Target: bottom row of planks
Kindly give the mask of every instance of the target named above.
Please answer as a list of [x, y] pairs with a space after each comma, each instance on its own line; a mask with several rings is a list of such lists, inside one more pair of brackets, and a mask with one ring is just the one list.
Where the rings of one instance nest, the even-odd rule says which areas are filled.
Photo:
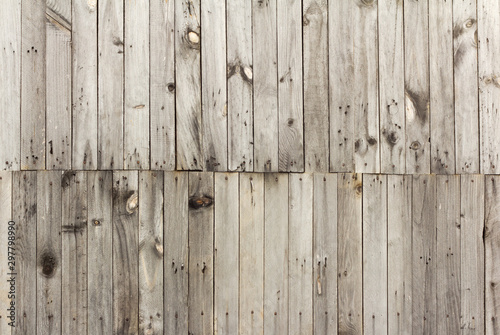
[[[500, 283], [500, 176], [453, 175], [286, 174], [125, 171], [61, 172], [53, 171], [0, 172], [0, 334], [336, 334], [499, 334]], [[9, 327], [7, 309], [10, 305], [7, 260], [8, 220], [15, 221], [16, 328]]]

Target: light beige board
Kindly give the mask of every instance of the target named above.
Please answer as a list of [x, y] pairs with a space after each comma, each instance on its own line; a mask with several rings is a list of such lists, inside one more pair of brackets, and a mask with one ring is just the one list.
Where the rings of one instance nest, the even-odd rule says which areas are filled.
[[304, 137], [305, 171], [312, 172], [329, 172], [329, 109], [328, 92], [329, 88], [328, 77], [328, 0], [304, 0], [303, 5], [303, 39], [304, 111]]
[[227, 98], [228, 128], [228, 171], [253, 171], [254, 162], [253, 157], [254, 146], [253, 99], [252, 41], [252, 1], [226, 1], [226, 10], [227, 60]]
[[9, 298], [10, 284], [7, 280], [10, 276], [6, 275], [11, 272], [9, 269], [12, 259], [12, 252], [16, 252], [8, 247], [13, 248], [12, 236], [14, 230], [12, 211], [12, 190], [13, 172], [8, 172], [0, 171], [0, 206], [2, 210], [0, 213], [0, 219], [2, 223], [0, 226], [0, 234], [5, 237], [0, 240], [0, 260], [1, 264], [5, 264], [0, 268], [0, 276], [5, 279], [0, 282], [0, 318], [2, 321], [0, 324], [0, 333], [8, 335], [12, 333], [12, 327], [7, 323], [11, 322], [11, 311], [6, 310], [10, 307], [11, 300]]
[[250, 334], [254, 335], [263, 333], [264, 312], [263, 307], [264, 285], [264, 174], [252, 173], [250, 174], [240, 174], [239, 195], [240, 210], [239, 243], [239, 332], [243, 335]]
[[156, 0], [150, 2], [150, 38], [149, 42], [150, 54], [150, 139], [151, 169], [168, 170], [175, 170], [175, 93], [176, 88], [175, 81], [175, 39], [174, 14], [175, 1], [168, 1]]
[[214, 332], [218, 334], [237, 334], [239, 321], [238, 305], [239, 299], [239, 211], [239, 181], [238, 174], [232, 173], [215, 173], [215, 215], [214, 284]]
[[164, 304], [164, 277], [163, 272], [164, 239], [163, 198], [164, 184], [163, 172], [159, 171], [141, 171], [139, 174], [139, 332], [142, 334], [164, 334], [163, 308]]

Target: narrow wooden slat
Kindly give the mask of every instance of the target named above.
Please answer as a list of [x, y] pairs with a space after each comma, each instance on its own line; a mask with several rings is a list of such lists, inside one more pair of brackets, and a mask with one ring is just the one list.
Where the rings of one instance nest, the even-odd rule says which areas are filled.
[[461, 219], [460, 223], [461, 229], [461, 283], [460, 287], [461, 291], [461, 317], [460, 327], [462, 330], [462, 334], [485, 334], [484, 306], [485, 300], [485, 273], [484, 244], [483, 238], [484, 230], [484, 176], [480, 175], [463, 175], [461, 178]]
[[36, 237], [37, 261], [37, 271], [36, 275], [37, 283], [37, 334], [61, 334], [61, 290], [62, 279], [61, 258], [61, 222], [62, 224], [61, 172], [50, 171], [42, 171], [37, 173], [37, 182], [36, 189], [38, 210], [37, 214]]
[[189, 213], [188, 217], [189, 223], [189, 289], [188, 306], [189, 310], [188, 327], [190, 333], [197, 334], [212, 334], [214, 330], [213, 317], [213, 303], [214, 299], [213, 284], [213, 277], [214, 273], [213, 264], [214, 240], [214, 220], [213, 207], [214, 192], [213, 173], [205, 172], [193, 172], [189, 174]]
[[138, 208], [139, 204], [138, 191], [138, 175], [137, 171], [113, 171], [113, 208], [112, 212], [113, 228], [112, 260], [113, 268], [112, 290], [113, 296], [113, 333], [122, 334], [134, 334], [138, 332], [139, 299], [138, 295], [139, 287], [139, 268], [138, 259], [139, 245], [138, 240], [139, 236], [139, 223]]
[[124, 1], [125, 18], [124, 23], [125, 38], [124, 43], [125, 54], [124, 59], [125, 84], [124, 91], [124, 139], [123, 150], [124, 164], [126, 169], [149, 169], [150, 165], [149, 118], [150, 114], [149, 91], [149, 87], [150, 79], [149, 75], [150, 65], [149, 61], [150, 57], [149, 48], [150, 37], [149, 34], [150, 24], [149, 17], [150, 13], [149, 6], [149, 1]]
[[288, 307], [289, 303], [288, 280], [288, 174], [282, 174], [270, 173], [264, 175], [265, 222], [264, 235], [265, 236], [264, 253], [264, 334], [288, 334]]
[[175, 58], [175, 52], [174, 11], [175, 1], [150, 1], [150, 10], [150, 87], [150, 137], [151, 169], [170, 170], [175, 169]]
[[203, 169], [202, 154], [201, 129], [201, 80], [200, 57], [200, 0], [176, 2], [175, 11], [175, 70], [176, 76], [175, 80], [176, 104], [176, 167], [180, 170], [199, 170]]
[[305, 162], [305, 171], [316, 172], [329, 172], [329, 124], [328, 77], [328, 0], [305, 0], [303, 3], [303, 55], [304, 91], [304, 140]]
[[88, 334], [104, 335], [112, 333], [113, 308], [112, 283], [112, 249], [113, 239], [112, 235], [113, 231], [112, 224], [112, 183], [113, 173], [110, 171], [98, 171], [96, 172], [89, 172], [87, 176], [88, 194], [88, 261], [88, 300], [87, 304], [88, 312]]
[[278, 104], [277, 94], [278, 88], [277, 73], [277, 53], [276, 0], [252, 0], [253, 15], [252, 26], [253, 56], [253, 80], [254, 112], [254, 171], [259, 172], [274, 172], [278, 171]]
[[[11, 308], [9, 296], [10, 286], [10, 282], [6, 281], [11, 278], [7, 274], [12, 272], [9, 269], [12, 258], [8, 259], [12, 254], [13, 250], [9, 248], [9, 242], [14, 238], [10, 237], [15, 233], [9, 233], [9, 231], [14, 231], [14, 227], [9, 228], [12, 224], [13, 215], [12, 211], [13, 207], [12, 196], [13, 184], [13, 173], [11, 172], [0, 171], [0, 207], [2, 210], [0, 213], [0, 219], [2, 223], [0, 226], [0, 233], [3, 237], [0, 241], [0, 261], [3, 265], [0, 269], [0, 276], [5, 279], [0, 282], [0, 318], [3, 322], [0, 322], [0, 333], [8, 335], [12, 333], [12, 328], [9, 324], [11, 321], [11, 311], [7, 310]], [[10, 246], [13, 247], [12, 242]], [[9, 255], [9, 251], [12, 253]]]
[[124, 9], [122, 1], [114, 1], [98, 0], [98, 105], [98, 169], [120, 169], [124, 168], [123, 159], [123, 102], [124, 72]]
[[164, 332], [168, 334], [186, 334], [188, 330], [188, 218], [188, 172], [166, 172], [164, 176], [164, 232], [165, 236], [164, 249], [164, 320], [165, 324], [164, 328]]
[[338, 302], [338, 329], [339, 333], [354, 334], [362, 333], [363, 325], [362, 302], [363, 304], [362, 274], [362, 195], [363, 189], [361, 175], [357, 174], [344, 174], [338, 174], [337, 216], [338, 231], [337, 240], [337, 250], [338, 282], [337, 286]]
[[430, 134], [429, 87], [429, 76], [428, 43], [429, 39], [428, 10], [428, 1], [404, 0], [404, 35], [405, 41], [404, 45], [405, 53], [404, 57], [405, 63], [405, 99], [406, 121], [406, 162], [406, 173], [430, 173], [430, 147], [429, 138]]
[[226, 1], [226, 16], [227, 22], [226, 26], [227, 42], [227, 68], [228, 74], [227, 85], [228, 135], [228, 171], [253, 171], [254, 130], [253, 123], [253, 81], [252, 58], [252, 1]]
[[239, 331], [241, 335], [252, 334], [263, 334], [264, 318], [263, 300], [264, 294], [264, 174], [251, 173], [253, 174], [239, 174], [240, 179], [239, 190], [240, 217], [239, 256]]
[[363, 321], [365, 334], [387, 334], [388, 330], [388, 300], [387, 279], [388, 275], [387, 250], [387, 177], [383, 175], [364, 174], [363, 179], [363, 294]]

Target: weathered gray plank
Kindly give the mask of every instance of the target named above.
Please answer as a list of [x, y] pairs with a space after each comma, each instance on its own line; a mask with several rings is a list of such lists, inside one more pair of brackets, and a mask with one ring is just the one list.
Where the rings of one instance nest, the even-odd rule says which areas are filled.
[[362, 308], [363, 300], [362, 293], [363, 291], [362, 284], [362, 195], [363, 189], [361, 180], [362, 176], [358, 174], [344, 174], [338, 174], [337, 216], [338, 231], [337, 243], [338, 287], [338, 329], [339, 333], [348, 334], [355, 334], [362, 333], [363, 327], [363, 319]]
[[176, 167], [180, 170], [199, 170], [203, 168], [202, 156], [201, 123], [201, 80], [200, 57], [200, 0], [182, 0], [176, 2], [175, 11], [175, 70], [176, 76], [175, 80], [176, 104]]
[[150, 80], [149, 73], [150, 65], [149, 60], [150, 58], [149, 47], [150, 38], [149, 33], [150, 26], [149, 18], [150, 14], [149, 5], [149, 1], [124, 1], [125, 7], [125, 18], [124, 22], [125, 40], [124, 70], [125, 74], [124, 101], [124, 130], [123, 149], [124, 165], [126, 169], [149, 169], [150, 165], [149, 118], [150, 113], [149, 94], [149, 86]]
[[253, 69], [254, 123], [254, 171], [259, 172], [274, 172], [278, 171], [278, 102], [277, 94], [278, 90], [277, 73], [277, 43], [276, 10], [276, 0], [252, 0], [253, 16], [252, 27], [253, 49]]
[[429, 33], [428, 16], [428, 1], [404, 0], [404, 23], [405, 53], [404, 57], [405, 61], [405, 94], [406, 128], [406, 169], [407, 173], [430, 173], [430, 146], [429, 139], [430, 135], [429, 114], [429, 101], [430, 97], [429, 88], [429, 82], [428, 37]]
[[228, 171], [253, 171], [254, 130], [253, 117], [253, 81], [252, 58], [252, 1], [226, 1], [226, 14], [227, 24], [226, 28], [227, 42], [227, 96], [228, 126]]
[[305, 171], [316, 172], [328, 172], [329, 166], [329, 112], [328, 89], [328, 0], [305, 0], [303, 3], [303, 49], [304, 97], [304, 141], [305, 163]]
[[156, 0], [150, 2], [150, 99], [150, 141], [151, 169], [170, 170], [175, 169], [175, 58], [175, 52], [174, 11], [175, 1], [168, 1]]
[[13, 251], [8, 248], [13, 246], [11, 240], [14, 238], [10, 237], [15, 233], [9, 233], [9, 231], [14, 231], [14, 227], [10, 228], [12, 223], [10, 222], [13, 218], [12, 207], [13, 173], [11, 172], [0, 171], [0, 207], [2, 210], [0, 213], [0, 222], [3, 222], [0, 226], [0, 233], [3, 237], [0, 241], [0, 261], [3, 265], [0, 269], [0, 276], [6, 280], [0, 281], [0, 318], [3, 322], [0, 322], [0, 333], [8, 335], [12, 333], [12, 328], [9, 324], [11, 321], [10, 317], [12, 312], [7, 310], [11, 307], [9, 298], [10, 284], [7, 280], [10, 276], [6, 275], [10, 272], [9, 268], [11, 264], [8, 262], [12, 261], [12, 256], [9, 261], [9, 251]]
[[270, 173], [264, 175], [264, 179], [265, 191], [264, 195], [265, 203], [265, 214], [264, 276], [264, 334], [288, 334], [288, 320], [289, 316], [288, 311], [289, 300], [288, 287], [288, 180], [288, 174], [282, 174]]
[[250, 334], [263, 334], [264, 311], [263, 308], [264, 286], [264, 174], [253, 173], [251, 174], [239, 174], [240, 179], [239, 190], [240, 217], [239, 256], [239, 274], [240, 278], [239, 283], [239, 333], [243, 335]]
[[139, 229], [138, 204], [139, 206], [138, 191], [138, 175], [137, 171], [115, 171], [113, 174], [113, 208], [112, 212], [113, 228], [113, 277], [112, 281], [113, 287], [113, 333], [122, 334], [138, 334], [139, 296], [138, 298], [139, 286], [139, 270], [138, 257], [139, 245], [138, 241]]
[[213, 317], [213, 273], [214, 275], [213, 263], [214, 241], [213, 242], [214, 222], [213, 206], [214, 192], [213, 173], [207, 172], [193, 172], [189, 174], [189, 213], [188, 217], [189, 223], [189, 289], [188, 306], [189, 310], [188, 327], [190, 333], [197, 334], [212, 334], [214, 330]]
[[460, 222], [461, 230], [461, 282], [460, 286], [461, 294], [461, 318], [460, 327], [462, 330], [462, 334], [485, 334], [484, 303], [485, 267], [483, 234], [484, 234], [484, 175], [463, 175], [461, 178], [461, 218]]
[[239, 274], [237, 270], [239, 267], [239, 206], [238, 195], [239, 191], [238, 174], [232, 173], [215, 173], [215, 216], [214, 283], [214, 321], [215, 333], [220, 334], [237, 334], [239, 322], [238, 304], [239, 300]]
[[123, 117], [124, 53], [124, 13], [123, 2], [117, 1], [98, 0], [98, 105], [98, 169], [120, 169], [124, 168], [123, 159]]

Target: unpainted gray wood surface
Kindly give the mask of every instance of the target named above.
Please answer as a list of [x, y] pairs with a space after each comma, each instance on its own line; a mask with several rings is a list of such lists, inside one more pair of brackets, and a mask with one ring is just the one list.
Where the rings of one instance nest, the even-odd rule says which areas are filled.
[[[0, 240], [0, 261], [8, 266], [0, 266], [0, 275], [5, 278], [7, 278], [7, 273], [10, 273], [9, 266], [9, 234], [9, 221], [13, 220], [12, 205], [12, 198], [13, 174], [5, 171], [0, 171], [0, 206], [2, 210], [0, 213], [0, 219], [3, 223], [0, 227], [0, 235], [7, 237]], [[10, 306], [10, 299], [8, 299], [8, 293], [10, 289], [10, 283], [5, 280], [0, 283], [0, 292], [2, 292], [2, 296], [0, 298], [0, 319], [5, 321], [0, 323], [0, 332], [7, 335], [12, 333], [12, 327], [7, 323], [11, 320], [6, 317], [11, 315], [9, 310]]]

